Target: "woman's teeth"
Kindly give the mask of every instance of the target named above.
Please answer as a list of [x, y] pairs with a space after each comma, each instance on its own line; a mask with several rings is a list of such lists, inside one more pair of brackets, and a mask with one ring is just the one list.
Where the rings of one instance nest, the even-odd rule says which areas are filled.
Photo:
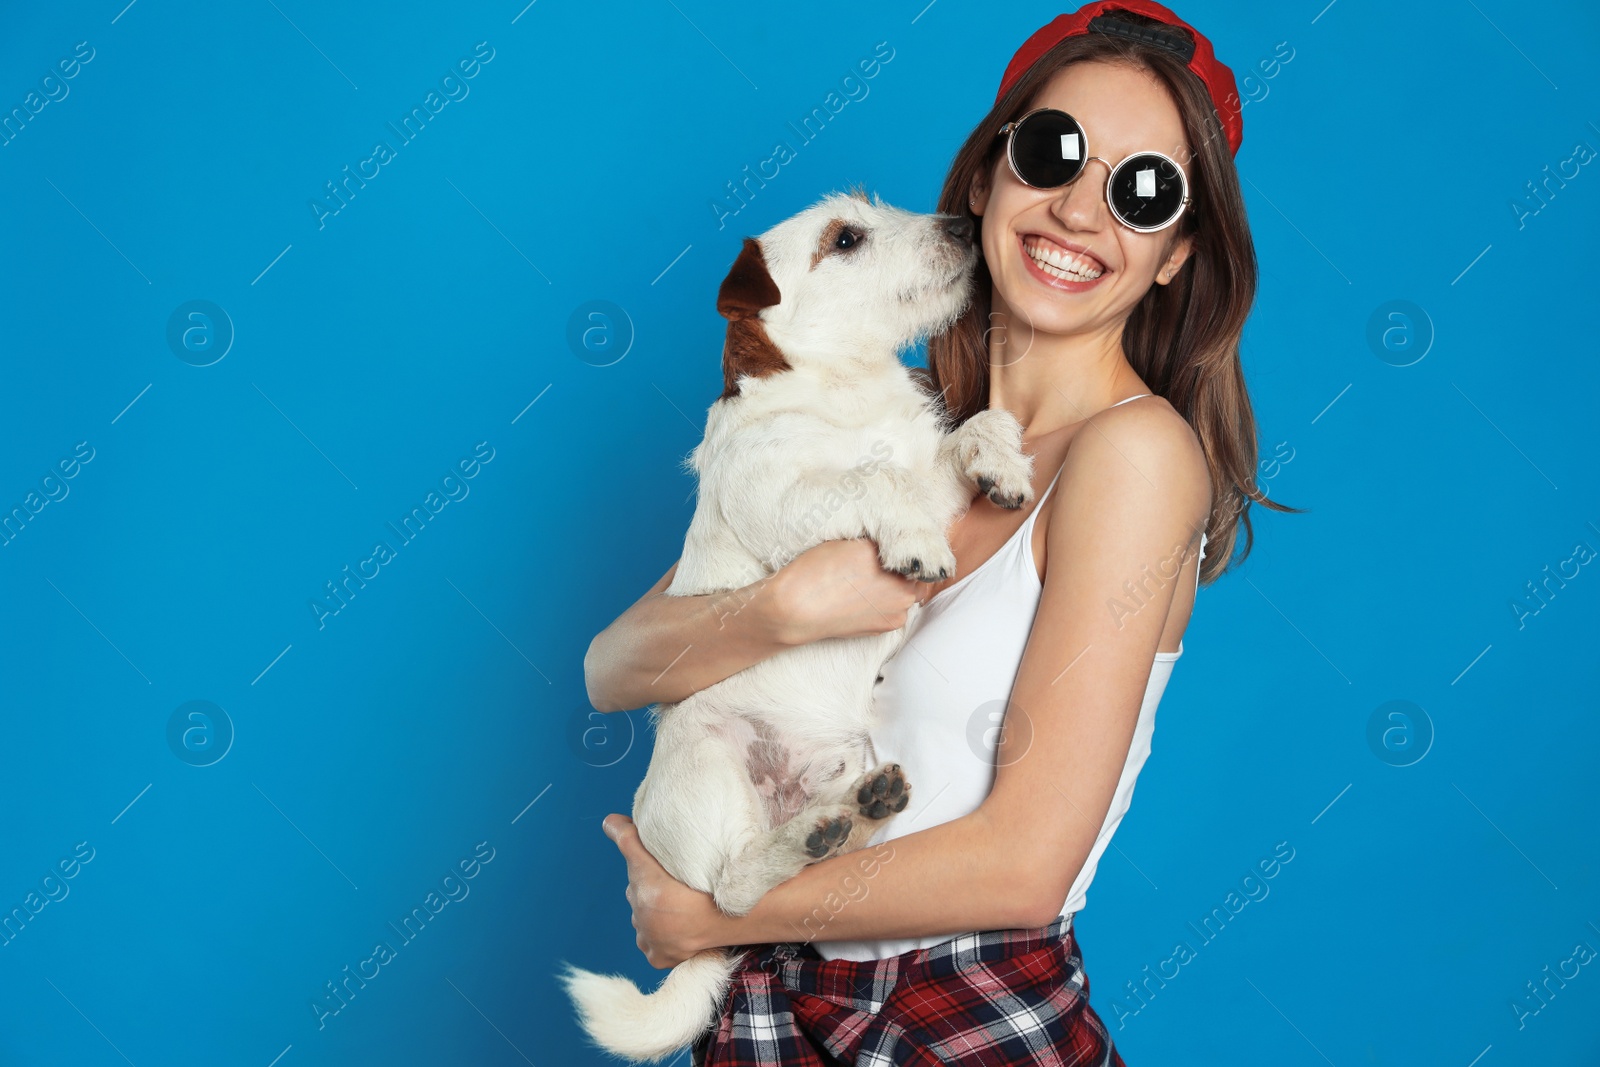
[[1090, 281], [1099, 277], [1104, 271], [1094, 266], [1086, 259], [1076, 254], [1064, 251], [1037, 241], [1029, 240], [1024, 242], [1025, 251], [1044, 272], [1052, 276], [1071, 281]]

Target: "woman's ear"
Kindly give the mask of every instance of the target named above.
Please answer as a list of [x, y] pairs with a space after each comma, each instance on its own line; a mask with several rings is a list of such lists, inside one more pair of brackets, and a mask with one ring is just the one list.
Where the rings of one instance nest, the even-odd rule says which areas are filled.
[[1194, 238], [1192, 234], [1186, 234], [1174, 242], [1173, 246], [1162, 266], [1158, 271], [1155, 280], [1159, 284], [1165, 285], [1170, 283], [1173, 278], [1192, 252]]
[[973, 214], [981, 217], [985, 212], [989, 195], [989, 190], [985, 181], [980, 177], [975, 179], [969, 193], [968, 206]]

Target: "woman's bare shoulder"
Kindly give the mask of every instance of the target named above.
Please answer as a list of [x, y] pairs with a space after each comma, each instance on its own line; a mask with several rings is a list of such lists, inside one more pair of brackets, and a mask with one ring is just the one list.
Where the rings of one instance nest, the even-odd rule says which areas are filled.
[[1212, 492], [1205, 454], [1196, 431], [1166, 399], [1154, 396], [1104, 409], [1089, 418], [1074, 435], [1062, 467], [1061, 494], [1094, 513], [1149, 519], [1162, 525], [1202, 523], [1209, 510]]

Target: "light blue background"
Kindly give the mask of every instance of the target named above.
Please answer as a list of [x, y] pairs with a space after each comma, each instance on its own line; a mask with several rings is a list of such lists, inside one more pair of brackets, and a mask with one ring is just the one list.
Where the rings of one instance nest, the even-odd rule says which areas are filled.
[[[786, 9], [718, 2], [313, 5], [297, 0], [9, 5], [0, 37], [0, 109], [13, 109], [83, 40], [95, 56], [0, 152], [3, 234], [0, 503], [10, 510], [84, 440], [95, 456], [0, 552], [4, 828], [0, 906], [15, 907], [81, 841], [95, 856], [0, 952], [0, 1064], [592, 1064], [552, 975], [560, 958], [657, 979], [632, 943], [620, 863], [598, 822], [627, 807], [650, 748], [641, 711], [588, 735], [580, 661], [589, 640], [675, 559], [694, 501], [680, 465], [721, 382], [714, 293], [742, 238], [856, 180], [898, 205], [929, 211], [952, 152], [987, 107], [1010, 51], [1059, 9], [1043, 4], [807, 3]], [[1286, 41], [1295, 58], [1247, 88], [1242, 172], [1262, 278], [1243, 348], [1265, 456], [1283, 441], [1295, 456], [1265, 484], [1308, 515], [1256, 514], [1256, 548], [1245, 565], [1202, 591], [1135, 801], [1077, 922], [1094, 996], [1129, 1064], [1585, 1064], [1600, 1056], [1600, 965], [1586, 966], [1520, 1027], [1511, 1004], [1583, 942], [1600, 950], [1595, 641], [1600, 572], [1588, 565], [1520, 629], [1511, 602], [1582, 543], [1598, 550], [1594, 265], [1600, 173], [1590, 162], [1521, 227], [1510, 204], [1582, 142], [1600, 149], [1599, 18], [1586, 3], [1183, 3], [1240, 76]], [[495, 451], [455, 501], [320, 630], [309, 604], [481, 442]], [[322, 229], [308, 205], [483, 40], [495, 58]], [[709, 205], [883, 41], [893, 61], [723, 229]], [[495, 852], [452, 902], [320, 1031], [309, 1005], [483, 841]], [[1127, 990], [1283, 840], [1295, 859], [1142, 1008]], [[168, 316], [191, 299], [221, 306], [237, 334], [225, 359], [195, 368], [167, 346]], [[168, 746], [167, 721], [193, 699], [222, 707], [236, 735], [222, 760], [197, 769]], [[1420, 763], [1391, 767], [1367, 743], [1369, 718], [1391, 699], [1422, 707], [1435, 737]], [[1420, 305], [1427, 357], [1396, 368], [1367, 344], [1368, 319], [1391, 299]], [[569, 347], [568, 319], [589, 300], [612, 301], [620, 362]]]

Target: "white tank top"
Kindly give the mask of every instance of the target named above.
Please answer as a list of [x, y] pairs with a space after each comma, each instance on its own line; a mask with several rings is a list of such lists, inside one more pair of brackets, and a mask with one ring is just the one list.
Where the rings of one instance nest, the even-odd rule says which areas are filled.
[[[900, 762], [914, 787], [908, 808], [875, 833], [867, 847], [965, 816], [981, 806], [995, 778], [995, 748], [1002, 717], [1037, 612], [1042, 586], [1031, 548], [1034, 519], [1059, 478], [1059, 471], [1022, 525], [992, 557], [927, 601], [910, 625], [906, 642], [884, 666], [875, 693], [876, 722], [870, 733], [876, 761]], [[1070, 916], [1081, 908], [1100, 858], [1130, 805], [1136, 778], [1150, 752], [1155, 711], [1183, 645], [1177, 651], [1156, 653], [1126, 759], [1105, 820], [1059, 914]], [[884, 958], [935, 945], [967, 930], [918, 938], [815, 942], [821, 957], [859, 960]], [[1206, 537], [1202, 532], [1200, 556], [1204, 560]]]

